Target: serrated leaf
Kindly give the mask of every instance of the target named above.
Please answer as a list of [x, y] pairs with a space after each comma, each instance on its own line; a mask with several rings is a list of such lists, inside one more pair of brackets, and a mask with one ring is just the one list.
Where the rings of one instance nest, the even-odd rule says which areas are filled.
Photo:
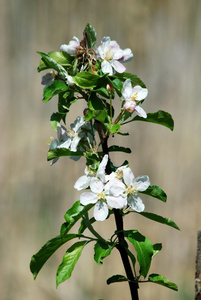
[[[53, 69], [57, 71], [60, 75], [65, 77], [68, 74], [64, 67], [62, 66], [58, 63], [52, 58], [46, 54], [42, 52], [36, 52], [41, 55], [42, 59], [46, 66], [46, 69]], [[40, 71], [39, 69], [38, 71]]]
[[45, 103], [49, 101], [52, 97], [62, 92], [65, 92], [68, 88], [68, 87], [64, 82], [57, 80], [55, 80], [52, 84], [48, 86], [44, 89], [44, 93], [43, 102]]
[[36, 254], [32, 256], [30, 264], [30, 269], [33, 274], [35, 280], [39, 272], [45, 263], [52, 255], [55, 251], [65, 243], [70, 240], [77, 237], [77, 234], [69, 234], [64, 237], [62, 237], [59, 235], [52, 239], [47, 242]]
[[151, 186], [148, 186], [150, 187], [146, 190], [142, 192], [138, 192], [140, 193], [151, 196], [160, 200], [164, 202], [168, 201], [167, 200], [167, 196], [166, 194], [162, 189], [155, 185]]
[[178, 291], [178, 288], [176, 284], [172, 282], [171, 283], [168, 279], [161, 275], [154, 273], [152, 274], [150, 274], [148, 278], [149, 281], [160, 285], [164, 286], [173, 290]]
[[75, 266], [79, 258], [84, 247], [88, 242], [89, 241], [79, 241], [81, 242], [77, 242], [70, 247], [67, 251], [63, 257], [62, 263], [59, 266], [57, 271], [56, 280], [56, 284], [57, 286], [66, 280], [70, 277]]
[[137, 253], [137, 259], [139, 263], [140, 267], [140, 274], [145, 277], [146, 277], [149, 270], [151, 264], [151, 260], [154, 253], [153, 245], [152, 244], [149, 239], [142, 235], [136, 230], [133, 231], [131, 230], [127, 231], [124, 231], [125, 236], [134, 246]]
[[113, 248], [113, 246], [111, 246], [106, 243], [102, 241], [99, 241], [95, 244], [94, 249], [94, 259], [97, 263], [97, 264], [101, 265], [103, 262], [102, 260], [106, 257], [110, 255]]
[[[53, 59], [59, 64], [62, 66], [71, 66], [73, 57], [68, 54], [69, 53], [58, 51], [52, 51], [47, 53], [48, 56]], [[38, 68], [38, 72], [45, 70], [49, 68], [49, 65], [45, 63], [46, 62], [42, 59], [41, 58]]]
[[112, 83], [112, 84], [119, 97], [121, 97], [121, 93], [123, 86], [123, 84], [121, 80], [117, 78], [116, 78], [110, 82]]
[[75, 152], [68, 150], [70, 149], [62, 148], [54, 148], [56, 149], [49, 150], [47, 156], [47, 160], [49, 161], [55, 158], [65, 156], [83, 156], [83, 152], [79, 150]]
[[140, 212], [142, 213], [137, 213], [147, 218], [163, 224], [166, 225], [167, 225], [174, 228], [178, 230], [180, 230], [180, 229], [174, 221], [173, 221], [169, 218], [163, 217], [159, 215], [153, 213], [145, 212]]
[[95, 110], [99, 111], [105, 109], [105, 106], [103, 101], [101, 100], [103, 99], [101, 99], [94, 94], [96, 93], [92, 93], [89, 99], [88, 104], [88, 108], [91, 110]]
[[131, 153], [131, 149], [130, 148], [126, 148], [121, 146], [113, 145], [114, 146], [110, 146], [108, 149], [109, 152], [116, 152], [117, 151], [127, 153]]
[[107, 283], [108, 285], [112, 283], [118, 282], [129, 281], [125, 276], [117, 274], [118, 275], [114, 275], [107, 279]]
[[95, 47], [96, 43], [96, 32], [94, 28], [89, 24], [87, 24], [85, 28], [86, 35], [87, 45], [89, 49], [91, 49]]
[[171, 114], [168, 113], [164, 111], [160, 110], [154, 113], [149, 113], [147, 114], [147, 118], [143, 118], [139, 116], [136, 116], [132, 119], [128, 121], [123, 123], [122, 125], [134, 121], [141, 121], [154, 123], [160, 125], [162, 125], [172, 130], [174, 129], [174, 121], [171, 115]]

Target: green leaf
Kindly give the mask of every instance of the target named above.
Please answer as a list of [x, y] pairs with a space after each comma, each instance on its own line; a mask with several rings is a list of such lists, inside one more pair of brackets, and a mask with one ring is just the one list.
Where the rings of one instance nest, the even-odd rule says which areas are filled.
[[180, 230], [180, 228], [175, 224], [177, 223], [173, 222], [170, 218], [163, 217], [159, 215], [153, 213], [145, 212], [140, 212], [142, 213], [137, 213], [147, 218], [155, 221], [169, 226], [175, 228], [175, 229]]
[[78, 86], [82, 88], [91, 89], [97, 86], [98, 83], [100, 79], [100, 77], [96, 75], [86, 72], [80, 72], [73, 78], [75, 82]]
[[92, 110], [94, 111], [88, 110], [85, 116], [85, 121], [90, 121], [88, 120], [94, 119], [100, 121], [102, 123], [104, 123], [107, 116], [107, 110], [106, 109], [102, 110]]
[[125, 276], [121, 275], [117, 274], [119, 275], [114, 275], [107, 279], [107, 283], [108, 285], [112, 283], [118, 282], [129, 281]]
[[110, 133], [113, 134], [117, 133], [121, 126], [119, 125], [121, 124], [109, 124], [111, 123], [107, 124], [107, 127]]
[[136, 230], [133, 231], [131, 230], [127, 231], [124, 231], [125, 236], [134, 246], [137, 253], [137, 259], [139, 263], [140, 267], [140, 274], [145, 277], [146, 277], [150, 267], [152, 257], [154, 253], [153, 245], [152, 244], [149, 239], [142, 235]]
[[176, 284], [169, 281], [168, 279], [161, 275], [153, 273], [154, 274], [150, 274], [148, 278], [149, 281], [160, 285], [164, 286], [173, 290], [178, 291], [178, 288]]
[[142, 192], [138, 192], [140, 193], [151, 196], [160, 200], [164, 202], [168, 201], [167, 200], [167, 196], [166, 194], [162, 189], [155, 185], [151, 186], [148, 186], [150, 187], [146, 190]]
[[45, 103], [49, 101], [52, 97], [62, 92], [65, 92], [68, 88], [68, 87], [64, 82], [57, 80], [55, 80], [52, 84], [48, 86], [44, 89], [44, 93], [43, 102]]
[[89, 241], [79, 241], [81, 242], [77, 242], [70, 247], [67, 251], [63, 257], [62, 263], [59, 266], [57, 271], [56, 280], [56, 284], [57, 286], [66, 280], [70, 277], [75, 266], [79, 258], [84, 247], [88, 242]]
[[110, 82], [112, 83], [112, 84], [119, 97], [123, 96], [121, 94], [121, 93], [123, 86], [122, 81], [117, 78], [116, 78]]
[[61, 231], [63, 232], [60, 234], [64, 235], [73, 227], [75, 223], [87, 213], [94, 205], [95, 204], [91, 204], [84, 206], [80, 204], [80, 201], [76, 201], [70, 209], [65, 213], [64, 217], [66, 221], [67, 222], [62, 225], [63, 227]]
[[[57, 71], [60, 75], [65, 77], [68, 74], [64, 67], [62, 66], [58, 63], [52, 58], [46, 54], [42, 52], [37, 52], [40, 56], [41, 54], [42, 59], [46, 66], [46, 69], [53, 69]], [[38, 71], [40, 72], [39, 68]]]
[[96, 32], [94, 28], [89, 24], [87, 24], [85, 28], [86, 35], [87, 45], [89, 49], [91, 49], [95, 47], [96, 43]]
[[153, 245], [154, 252], [153, 257], [160, 252], [162, 248], [162, 244], [161, 243], [157, 243]]
[[[81, 224], [78, 231], [78, 234], [81, 234], [86, 230], [87, 226], [86, 221], [83, 219], [81, 222]], [[93, 217], [90, 219], [89, 220], [90, 224], [92, 224], [96, 222], [95, 218]]]
[[69, 234], [64, 237], [62, 237], [59, 235], [52, 239], [47, 242], [36, 254], [32, 256], [30, 264], [30, 269], [33, 274], [35, 280], [39, 272], [45, 263], [52, 255], [55, 251], [65, 243], [70, 240], [77, 237], [77, 234]]
[[140, 121], [149, 122], [157, 124], [162, 125], [172, 130], [174, 129], [174, 120], [172, 118], [171, 114], [168, 113], [164, 111], [160, 110], [154, 113], [149, 113], [147, 114], [147, 118], [143, 118], [139, 116], [135, 116], [133, 119], [123, 123], [122, 125], [134, 121]]
[[111, 252], [114, 247], [115, 246], [110, 246], [106, 243], [102, 241], [99, 241], [95, 244], [94, 249], [94, 259], [97, 263], [97, 264], [101, 265], [103, 262], [102, 260], [106, 257], [110, 255]]
[[62, 148], [54, 148], [56, 149], [49, 150], [47, 156], [47, 160], [49, 161], [55, 158], [65, 156], [83, 156], [83, 152], [79, 150], [75, 152], [68, 150], [70, 149]]
[[119, 73], [115, 74], [115, 77], [119, 78], [121, 81], [125, 81], [126, 79], [130, 79], [132, 83], [133, 86], [139, 85], [143, 88], [146, 88], [146, 86], [142, 80], [136, 75], [126, 72], [122, 72], [124, 73]]
[[92, 93], [89, 99], [88, 104], [88, 108], [91, 110], [100, 110], [98, 111], [105, 109], [105, 106], [103, 100], [98, 97], [97, 97], [95, 93]]
[[109, 152], [116, 152], [117, 151], [127, 153], [131, 153], [131, 149], [130, 148], [120, 147], [122, 146], [112, 145], [114, 146], [110, 146], [108, 149]]
[[[50, 58], [51, 58], [55, 60], [56, 62], [62, 66], [71, 66], [73, 57], [68, 54], [69, 53], [58, 51], [52, 51], [47, 54]], [[42, 59], [41, 58], [38, 68], [38, 72], [42, 71], [49, 68], [49, 65], [45, 63], [46, 62]]]
[[62, 113], [56, 112], [58, 113], [53, 113], [51, 116], [50, 120], [51, 126], [56, 132], [57, 130], [57, 123], [58, 123], [62, 120], [63, 120], [66, 115], [66, 113]]

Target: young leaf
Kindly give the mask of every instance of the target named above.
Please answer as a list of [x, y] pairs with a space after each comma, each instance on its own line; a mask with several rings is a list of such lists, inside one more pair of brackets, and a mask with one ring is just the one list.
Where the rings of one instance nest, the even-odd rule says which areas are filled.
[[117, 133], [121, 126], [119, 125], [121, 124], [109, 124], [111, 123], [107, 124], [107, 127], [110, 133], [113, 134]]
[[54, 148], [56, 149], [49, 150], [47, 156], [47, 160], [49, 161], [55, 158], [65, 156], [83, 156], [83, 152], [79, 150], [78, 150], [75, 152], [68, 150], [70, 149], [62, 148]]
[[175, 222], [174, 222], [169, 218], [163, 217], [159, 215], [153, 213], [145, 212], [140, 212], [142, 213], [137, 213], [147, 218], [155, 221], [169, 226], [174, 228], [178, 230], [180, 230], [178, 226], [177, 226]]
[[112, 283], [119, 282], [128, 281], [130, 280], [125, 277], [126, 276], [120, 275], [119, 274], [117, 275], [111, 276], [111, 277], [107, 279], [107, 283], [108, 285]]
[[113, 248], [113, 246], [110, 246], [106, 243], [102, 241], [99, 241], [95, 244], [94, 249], [94, 259], [97, 263], [97, 264], [101, 265], [103, 263], [102, 261], [105, 257], [109, 256]]
[[87, 24], [85, 28], [86, 35], [87, 45], [89, 49], [91, 49], [95, 47], [96, 43], [96, 32], [94, 28], [89, 24]]
[[57, 271], [56, 280], [56, 284], [57, 286], [70, 277], [75, 266], [79, 258], [84, 247], [88, 242], [89, 241], [79, 241], [81, 242], [77, 242], [70, 247], [67, 251], [63, 257], [62, 263], [59, 266]]
[[59, 235], [52, 239], [47, 242], [36, 254], [32, 256], [30, 264], [30, 269], [33, 274], [35, 280], [39, 272], [45, 263], [51, 256], [55, 251], [65, 243], [70, 240], [77, 237], [77, 234], [69, 234], [64, 237], [64, 238]]
[[149, 239], [142, 235], [136, 230], [133, 231], [131, 230], [127, 231], [124, 231], [125, 236], [134, 246], [137, 253], [137, 259], [139, 263], [140, 267], [140, 274], [145, 277], [146, 277], [150, 267], [152, 257], [154, 253], [153, 245], [152, 244]]
[[166, 194], [162, 189], [155, 185], [151, 186], [148, 186], [150, 187], [146, 190], [142, 192], [140, 192], [140, 193], [148, 195], [158, 199], [164, 202], [166, 202], [167, 198], [167, 195]]
[[110, 146], [108, 149], [109, 152], [116, 152], [117, 151], [127, 153], [131, 153], [131, 149], [129, 148], [127, 148], [119, 146], [113, 145], [114, 146]]
[[74, 75], [74, 80], [77, 85], [82, 88], [90, 89], [96, 87], [98, 83], [99, 79], [99, 76], [91, 74], [92, 73], [85, 72], [82, 72], [78, 73], [75, 77]]
[[[69, 53], [58, 51], [52, 51], [47, 54], [50, 58], [51, 58], [55, 60], [56, 62], [62, 66], [71, 66], [73, 57], [68, 54]], [[38, 68], [38, 72], [45, 70], [49, 68], [49, 64], [46, 64], [44, 60], [42, 59], [41, 58], [40, 63]]]
[[169, 113], [168, 113], [164, 111], [160, 110], [157, 112], [153, 113], [149, 113], [147, 114], [147, 118], [139, 117], [141, 116], [136, 116], [132, 119], [126, 122], [122, 123], [122, 125], [126, 124], [133, 121], [140, 121], [149, 122], [157, 124], [162, 125], [172, 130], [174, 129], [174, 121]]
[[68, 88], [68, 87], [64, 82], [57, 80], [55, 80], [52, 84], [48, 86], [44, 89], [44, 93], [43, 102], [45, 103], [49, 101], [52, 97], [62, 92], [65, 92]]
[[65, 77], [68, 74], [64, 67], [63, 67], [52, 58], [46, 54], [42, 52], [36, 52], [41, 55], [42, 59], [46, 65], [47, 69], [53, 69], [57, 71], [60, 75]]
[[93, 206], [93, 204], [91, 204], [84, 206], [80, 204], [80, 201], [76, 201], [70, 209], [65, 213], [64, 217], [66, 221], [67, 222], [62, 225], [64, 227], [60, 228], [62, 229], [61, 235], [63, 236], [64, 235], [73, 227], [75, 223], [87, 213]]
[[173, 290], [178, 291], [178, 288], [176, 284], [169, 281], [168, 279], [161, 275], [153, 273], [154, 274], [150, 274], [148, 278], [149, 281], [160, 285], [164, 286]]
[[154, 252], [153, 257], [160, 252], [162, 248], [162, 244], [160, 243], [155, 244], [153, 246]]

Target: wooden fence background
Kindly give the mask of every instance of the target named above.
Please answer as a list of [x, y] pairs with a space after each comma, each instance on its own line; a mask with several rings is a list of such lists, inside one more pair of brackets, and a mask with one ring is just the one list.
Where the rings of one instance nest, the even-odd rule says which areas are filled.
[[[54, 133], [49, 124], [49, 116], [56, 106], [56, 102], [42, 103], [41, 75], [36, 70], [39, 60], [36, 51], [59, 50], [60, 45], [69, 41], [74, 35], [81, 38], [83, 29], [88, 22], [96, 28], [99, 43], [103, 36], [108, 35], [119, 42], [122, 48], [130, 47], [134, 53], [134, 58], [126, 70], [138, 75], [146, 84], [149, 90], [149, 95], [143, 107], [148, 112], [154, 112], [160, 109], [166, 110], [172, 114], [175, 120], [175, 129], [173, 133], [164, 127], [140, 123], [126, 127], [131, 133], [132, 138], [123, 137], [115, 141], [133, 149], [132, 157], [117, 154], [113, 156], [114, 163], [128, 158], [136, 176], [146, 174], [150, 176], [152, 184], [157, 184], [167, 192], [168, 196], [167, 204], [148, 198], [144, 198], [146, 210], [171, 218], [180, 226], [181, 232], [172, 229], [141, 218], [130, 216], [125, 228], [135, 228], [150, 238], [153, 243], [163, 242], [163, 250], [154, 260], [151, 271], [164, 275], [179, 286], [179, 293], [151, 284], [144, 284], [140, 290], [140, 299], [187, 300], [194, 298], [194, 280], [197, 230], [201, 228], [200, 208], [201, 176], [201, 152], [200, 148], [201, 108], [201, 57], [201, 2], [197, 0], [149, 0], [115, 0], [57, 0], [0, 0], [0, 33], [1, 37], [0, 50], [0, 96], [1, 100], [0, 117], [1, 144], [0, 151], [0, 226], [0, 300], [34, 300], [84, 300], [104, 298], [110, 300], [129, 300], [128, 290], [125, 283], [106, 286], [105, 281], [110, 275], [124, 272], [117, 252], [100, 267], [92, 262], [93, 246], [85, 251], [74, 271], [72, 278], [57, 289], [55, 287], [55, 272], [67, 247], [65, 246], [47, 263], [35, 282], [29, 270], [29, 262], [32, 255], [49, 239], [57, 235], [65, 212], [80, 195], [73, 188], [74, 181], [83, 173], [84, 160], [79, 165], [67, 159], [61, 159], [53, 168], [46, 162], [47, 142]], [[109, 221], [97, 224], [97, 229], [108, 237], [114, 225], [112, 217]], [[80, 113], [84, 107], [75, 107], [68, 124]]]

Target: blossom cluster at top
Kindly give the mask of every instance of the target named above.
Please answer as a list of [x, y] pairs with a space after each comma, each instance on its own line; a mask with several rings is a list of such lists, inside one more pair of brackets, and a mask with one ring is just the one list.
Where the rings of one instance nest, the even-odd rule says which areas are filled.
[[121, 209], [128, 206], [138, 212], [142, 212], [144, 209], [144, 205], [137, 192], [145, 191], [149, 187], [150, 183], [149, 177], [146, 175], [135, 178], [133, 173], [128, 165], [120, 167], [114, 172], [108, 175], [105, 174], [106, 166], [108, 162], [108, 155], [104, 155], [102, 160], [96, 173], [92, 171], [88, 168], [85, 169], [85, 175], [81, 176], [75, 183], [74, 188], [80, 191], [85, 189], [90, 188], [90, 191], [83, 192], [80, 196], [80, 201], [82, 205], [95, 204], [94, 211], [94, 218], [98, 221], [102, 221], [106, 219], [109, 213], [108, 206], [117, 209]]

